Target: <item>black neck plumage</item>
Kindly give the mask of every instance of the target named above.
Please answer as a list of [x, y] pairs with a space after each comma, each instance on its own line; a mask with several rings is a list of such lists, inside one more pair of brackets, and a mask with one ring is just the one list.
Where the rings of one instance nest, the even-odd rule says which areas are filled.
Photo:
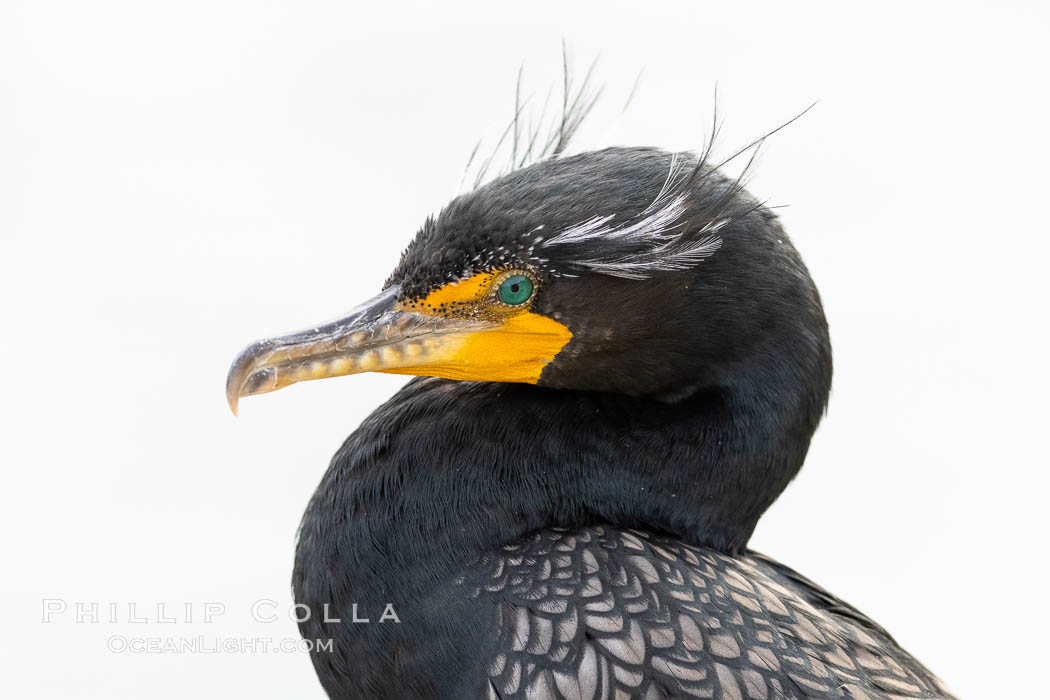
[[346, 576], [363, 581], [388, 580], [390, 586], [413, 585], [398, 572], [427, 572], [413, 581], [420, 586], [447, 577], [485, 551], [496, 548], [538, 528], [606, 523], [672, 534], [688, 542], [734, 553], [743, 549], [760, 516], [800, 468], [824, 406], [827, 390], [804, 392], [806, 384], [773, 374], [759, 372], [699, 390], [678, 401], [517, 385], [455, 382], [438, 379], [415, 379], [364, 422], [339, 451], [304, 516], [297, 559], [297, 582], [304, 569], [328, 568], [333, 577]]
[[[427, 378], [412, 381], [369, 417], [339, 450], [307, 509], [300, 530], [293, 581], [295, 599], [313, 614], [299, 626], [305, 639], [333, 639], [335, 652], [310, 656], [329, 693], [356, 696], [362, 687], [377, 690], [395, 678], [433, 668], [453, 668], [480, 653], [477, 627], [487, 624], [456, 584], [486, 552], [497, 550], [540, 528], [609, 524], [670, 534], [690, 543], [733, 553], [743, 549], [760, 516], [800, 468], [827, 397], [831, 365], [817, 361], [826, 383], [799, 381], [798, 371], [730, 373], [734, 380], [699, 387], [672, 400], [505, 384], [469, 383]], [[395, 610], [400, 623], [375, 623], [387, 610]], [[341, 621], [326, 622], [329, 613]]]

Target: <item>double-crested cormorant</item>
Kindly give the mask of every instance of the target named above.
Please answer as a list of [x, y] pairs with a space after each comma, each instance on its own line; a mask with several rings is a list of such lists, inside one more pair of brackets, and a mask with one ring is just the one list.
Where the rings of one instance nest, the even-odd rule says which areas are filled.
[[364, 421], [335, 455], [301, 522], [293, 579], [295, 599], [315, 613], [299, 626], [305, 638], [333, 641], [311, 655], [321, 682], [332, 698], [949, 698], [945, 687], [874, 622], [795, 572], [745, 547], [757, 521], [799, 470], [828, 400], [833, 366], [828, 331], [817, 288], [774, 214], [699, 156], [642, 148], [612, 148], [526, 166], [456, 198], [418, 231], [381, 293], [339, 321], [247, 347], [230, 368], [229, 401], [311, 379], [369, 371], [419, 375]]

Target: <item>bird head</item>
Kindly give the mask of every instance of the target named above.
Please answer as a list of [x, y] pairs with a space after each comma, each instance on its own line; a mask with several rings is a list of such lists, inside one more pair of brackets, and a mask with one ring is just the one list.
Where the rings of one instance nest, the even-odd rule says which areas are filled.
[[338, 320], [249, 345], [238, 356], [229, 371], [226, 394], [234, 413], [240, 397], [276, 390], [297, 382], [371, 371], [474, 381], [525, 383], [554, 388], [609, 392], [674, 401], [699, 389], [726, 382], [747, 365], [770, 359], [791, 365], [819, 363], [828, 335], [817, 293], [803, 264], [771, 212], [699, 156], [638, 148], [613, 148], [540, 162], [515, 171], [456, 198], [420, 228], [380, 293]]

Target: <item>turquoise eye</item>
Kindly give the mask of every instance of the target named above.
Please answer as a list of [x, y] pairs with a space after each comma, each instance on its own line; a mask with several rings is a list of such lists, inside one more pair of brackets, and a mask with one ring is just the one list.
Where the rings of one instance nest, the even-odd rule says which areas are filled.
[[528, 276], [517, 274], [509, 277], [502, 282], [497, 291], [498, 299], [502, 302], [509, 305], [519, 305], [525, 303], [531, 298], [533, 290], [533, 282]]

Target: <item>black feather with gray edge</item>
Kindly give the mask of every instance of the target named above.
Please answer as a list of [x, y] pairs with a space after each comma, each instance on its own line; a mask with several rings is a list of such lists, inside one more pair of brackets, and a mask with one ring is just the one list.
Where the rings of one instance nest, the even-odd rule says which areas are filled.
[[487, 555], [461, 581], [472, 598], [497, 608], [499, 642], [489, 666], [489, 698], [742, 698], [942, 697], [946, 691], [930, 672], [901, 651], [883, 629], [786, 568], [755, 553], [730, 556], [650, 533], [595, 526], [568, 531], [545, 530]]
[[[318, 612], [325, 607], [344, 622], [326, 624], [319, 613], [300, 626], [306, 639], [332, 639], [333, 648], [311, 654], [320, 679], [332, 698], [613, 697], [949, 697], [936, 680], [878, 627], [793, 572], [744, 549], [758, 519], [800, 469], [831, 390], [831, 348], [819, 296], [800, 258], [773, 214], [715, 170], [676, 182], [676, 164], [699, 162], [653, 149], [610, 149], [545, 162], [511, 173], [456, 199], [420, 231], [391, 277], [405, 297], [417, 297], [450, 280], [491, 267], [535, 268], [539, 282], [531, 310], [566, 324], [574, 337], [544, 370], [538, 386], [414, 379], [366, 420], [340, 448], [302, 520], [294, 578], [295, 600]], [[578, 263], [637, 255], [639, 242], [604, 234], [562, 245], [523, 244], [537, 227], [556, 233], [612, 214], [605, 223], [637, 221], [668, 190], [668, 181], [688, 202], [671, 234], [692, 242], [716, 234], [722, 245], [689, 265], [652, 266], [643, 278], [624, 277]], [[376, 621], [388, 603], [397, 611], [400, 623]], [[352, 624], [353, 607], [371, 623]], [[726, 219], [715, 233], [703, 227]]]

